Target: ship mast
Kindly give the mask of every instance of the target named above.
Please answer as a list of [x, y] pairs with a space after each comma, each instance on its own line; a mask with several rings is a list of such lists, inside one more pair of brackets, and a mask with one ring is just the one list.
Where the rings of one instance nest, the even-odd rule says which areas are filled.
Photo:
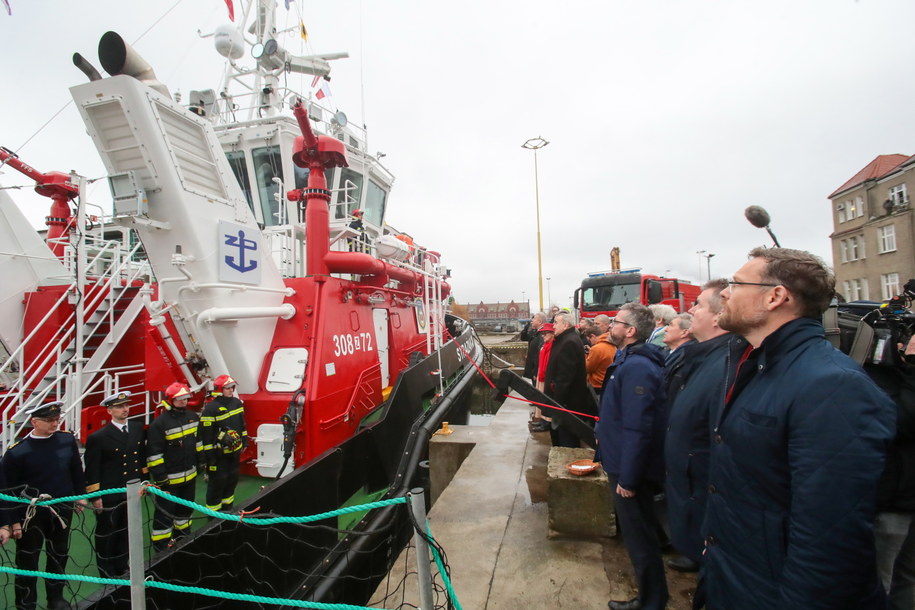
[[[299, 31], [300, 25], [281, 31], [276, 30], [276, 0], [250, 0], [237, 26], [220, 26], [214, 33], [217, 51], [227, 59], [227, 66], [220, 91], [223, 108], [219, 122], [226, 123], [237, 121], [233, 111], [239, 108], [246, 108], [248, 121], [276, 115], [282, 110], [284, 100], [289, 99], [290, 108], [294, 99], [302, 94], [282, 86], [280, 78], [285, 72], [323, 77], [327, 77], [331, 70], [329, 61], [349, 57], [345, 52], [303, 56], [291, 54], [280, 42], [280, 37], [292, 31]], [[253, 60], [251, 67], [243, 66], [240, 62], [248, 63]], [[237, 96], [234, 90], [241, 91]], [[253, 98], [245, 101], [240, 98]]]

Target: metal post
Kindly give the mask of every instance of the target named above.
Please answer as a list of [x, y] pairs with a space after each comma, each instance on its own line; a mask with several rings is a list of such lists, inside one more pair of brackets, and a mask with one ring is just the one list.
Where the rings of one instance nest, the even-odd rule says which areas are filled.
[[[431, 560], [429, 547], [423, 532], [416, 531], [414, 537], [417, 559], [418, 587], [420, 594], [421, 610], [433, 610], [432, 579], [430, 564]], [[424, 499], [424, 490], [420, 488], [415, 488], [410, 491], [410, 504], [415, 520], [421, 528], [425, 528], [426, 520], [426, 511]]]
[[74, 351], [73, 361], [74, 365], [72, 378], [68, 380], [68, 384], [64, 395], [67, 402], [66, 408], [70, 413], [70, 430], [79, 434], [81, 429], [82, 401], [76, 402], [76, 398], [82, 396], [85, 390], [83, 369], [85, 364], [86, 319], [86, 275], [88, 270], [86, 266], [88, 259], [86, 251], [86, 194], [87, 182], [85, 177], [71, 173], [71, 179], [76, 178], [79, 192], [75, 232], [71, 229], [68, 233], [75, 234], [75, 261], [74, 266], [76, 289], [78, 295], [75, 308]]
[[549, 144], [549, 142], [540, 137], [527, 140], [521, 147], [534, 151], [535, 187], [536, 216], [537, 230], [538, 281], [539, 297], [539, 311], [544, 311], [543, 294], [543, 282], [542, 267], [541, 244], [540, 217], [539, 194], [539, 178], [537, 154], [538, 150]]
[[144, 583], [145, 579], [144, 560], [143, 525], [140, 489], [141, 487], [139, 479], [134, 479], [127, 482], [127, 510], [129, 565], [129, 570], [131, 594], [131, 610], [146, 610]]

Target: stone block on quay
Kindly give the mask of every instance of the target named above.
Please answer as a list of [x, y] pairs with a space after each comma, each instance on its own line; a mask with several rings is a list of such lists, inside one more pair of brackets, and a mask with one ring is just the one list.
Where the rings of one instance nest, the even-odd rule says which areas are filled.
[[593, 449], [553, 447], [550, 451], [547, 470], [548, 520], [550, 536], [563, 535], [586, 537], [613, 537], [616, 533], [614, 515], [607, 474], [599, 467], [593, 472], [583, 476], [570, 473], [565, 466], [571, 462], [583, 459], [593, 460], [594, 453]]

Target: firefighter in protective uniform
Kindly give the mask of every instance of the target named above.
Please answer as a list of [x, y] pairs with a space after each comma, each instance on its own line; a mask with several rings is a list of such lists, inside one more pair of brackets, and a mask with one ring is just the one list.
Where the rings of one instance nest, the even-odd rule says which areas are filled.
[[[188, 399], [192, 395], [188, 386], [175, 382], [166, 389], [162, 412], [151, 424], [147, 433], [147, 465], [151, 479], [160, 489], [185, 500], [194, 502], [199, 457], [202, 452], [202, 444], [198, 439], [198, 414], [187, 409]], [[155, 496], [155, 511], [151, 538], [156, 552], [166, 549], [172, 538], [178, 539], [190, 531], [192, 509]]]
[[201, 437], [208, 475], [206, 502], [207, 507], [213, 510], [230, 510], [234, 502], [234, 493], [239, 479], [240, 455], [248, 443], [243, 402], [235, 396], [236, 382], [230, 375], [221, 375], [214, 380], [213, 399], [204, 408], [201, 414]]

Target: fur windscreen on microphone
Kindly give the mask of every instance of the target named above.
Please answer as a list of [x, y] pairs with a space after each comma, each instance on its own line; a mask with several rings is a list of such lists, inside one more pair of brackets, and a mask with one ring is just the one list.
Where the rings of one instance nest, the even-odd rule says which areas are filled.
[[745, 216], [751, 224], [758, 228], [765, 228], [769, 226], [770, 222], [770, 217], [767, 211], [760, 206], [753, 205], [745, 208]]

